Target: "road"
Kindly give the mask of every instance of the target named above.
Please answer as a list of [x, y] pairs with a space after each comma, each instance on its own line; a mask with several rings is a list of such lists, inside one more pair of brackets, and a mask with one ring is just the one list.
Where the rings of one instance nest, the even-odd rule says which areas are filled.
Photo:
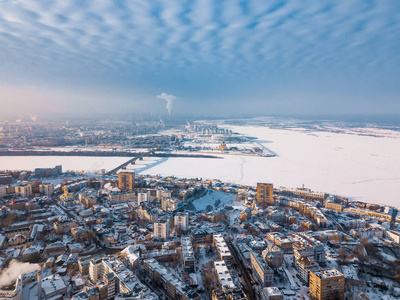
[[343, 228], [334, 218], [334, 217], [331, 216], [327, 214], [325, 216], [329, 219], [337, 226], [340, 231], [345, 232], [346, 232]]
[[233, 243], [229, 241], [227, 244], [229, 249], [235, 260], [239, 268], [242, 275], [242, 283], [244, 283], [244, 290], [249, 300], [257, 300], [257, 297], [251, 284], [250, 280], [251, 276], [248, 272], [247, 268], [244, 266], [242, 261], [238, 256], [236, 248], [231, 244]]
[[285, 264], [283, 267], [292, 288], [293, 289], [301, 288], [303, 285], [300, 279], [296, 276], [297, 272], [295, 268], [292, 265], [292, 263], [294, 259], [293, 255], [289, 254], [285, 254], [284, 258]]

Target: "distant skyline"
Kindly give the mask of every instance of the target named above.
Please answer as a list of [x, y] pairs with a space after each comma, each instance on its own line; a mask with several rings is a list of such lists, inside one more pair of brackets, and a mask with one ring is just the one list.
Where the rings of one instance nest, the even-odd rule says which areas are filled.
[[45, 115], [49, 114], [88, 115], [115, 113], [133, 114], [142, 113], [158, 115], [202, 114], [207, 115], [271, 114], [350, 115], [365, 114], [400, 115], [400, 0], [282, 1], [233, 1], [229, 0], [161, 1], [73, 1], [16, 0], [12, 1], [0, 1], [0, 115]]

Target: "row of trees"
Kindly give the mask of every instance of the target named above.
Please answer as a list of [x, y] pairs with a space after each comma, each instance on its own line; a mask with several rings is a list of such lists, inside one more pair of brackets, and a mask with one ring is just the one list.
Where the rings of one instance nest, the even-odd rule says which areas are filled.
[[202, 281], [204, 289], [210, 293], [215, 289], [217, 288], [217, 281], [213, 267], [213, 261], [209, 261], [207, 264], [203, 264], [201, 268], [202, 275]]

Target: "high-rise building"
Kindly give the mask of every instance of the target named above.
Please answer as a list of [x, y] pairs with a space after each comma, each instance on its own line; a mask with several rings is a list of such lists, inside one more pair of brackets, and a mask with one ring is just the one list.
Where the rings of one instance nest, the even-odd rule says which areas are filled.
[[107, 299], [113, 299], [115, 298], [116, 290], [116, 285], [117, 281], [116, 274], [115, 274], [112, 269], [109, 273], [103, 275], [103, 280], [107, 286]]
[[179, 212], [179, 213], [175, 215], [174, 220], [174, 224], [175, 228], [179, 228], [182, 230], [186, 231], [188, 228], [189, 223], [188, 218], [188, 213], [183, 212]]
[[269, 183], [257, 183], [257, 202], [261, 204], [267, 204], [272, 205], [274, 204], [273, 191], [273, 184]]
[[169, 223], [169, 219], [165, 220], [161, 220], [155, 223], [154, 224], [154, 237], [161, 238], [165, 240], [166, 240], [169, 238], [170, 232]]
[[39, 192], [44, 195], [48, 196], [52, 196], [54, 192], [54, 183], [44, 183], [39, 185]]
[[28, 198], [32, 196], [32, 186], [29, 184], [26, 184], [18, 186], [15, 187], [15, 191], [16, 195], [21, 197]]
[[310, 271], [309, 278], [309, 293], [312, 300], [344, 300], [344, 286], [345, 282], [344, 275], [336, 269], [332, 268], [331, 269], [315, 271]]
[[134, 190], [135, 182], [135, 173], [133, 172], [120, 172], [118, 175], [118, 186], [121, 191], [130, 191]]
[[149, 201], [150, 199], [150, 192], [139, 192], [137, 195], [137, 196], [138, 205], [142, 205], [141, 204]]
[[89, 277], [90, 279], [94, 284], [95, 282], [96, 284], [100, 277], [101, 269], [102, 259], [98, 258], [99, 259], [92, 259], [89, 264]]

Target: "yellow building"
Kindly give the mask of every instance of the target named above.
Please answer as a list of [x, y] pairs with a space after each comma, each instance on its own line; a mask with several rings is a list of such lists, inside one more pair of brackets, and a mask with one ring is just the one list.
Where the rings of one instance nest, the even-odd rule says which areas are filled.
[[136, 196], [135, 192], [131, 191], [132, 192], [127, 191], [129, 192], [118, 192], [109, 194], [109, 199], [112, 204], [123, 203], [133, 201], [135, 200]]
[[266, 235], [267, 239], [274, 243], [276, 245], [280, 247], [284, 253], [293, 253], [293, 246], [297, 241], [298, 243], [298, 239], [294, 238], [293, 237], [284, 235], [280, 233], [273, 232], [271, 233], [267, 233]]
[[62, 189], [64, 193], [59, 197], [59, 198], [63, 205], [69, 207], [73, 206], [74, 196], [74, 195], [68, 192], [68, 188], [64, 187]]
[[218, 150], [223, 151], [229, 150], [228, 149], [228, 148], [225, 142], [223, 141], [219, 147], [218, 146]]
[[342, 211], [344, 212], [349, 212], [347, 213], [357, 214], [363, 216], [369, 216], [375, 218], [382, 219], [386, 219], [390, 222], [392, 220], [392, 216], [388, 214], [383, 213], [369, 210], [354, 208], [347, 208]]
[[332, 201], [327, 201], [325, 204], [325, 208], [335, 210], [339, 212], [342, 212], [343, 210], [343, 205], [338, 203], [330, 202]]
[[156, 221], [158, 218], [158, 213], [156, 212], [152, 209], [148, 208], [144, 206], [140, 206], [139, 214], [140, 218], [152, 223], [156, 222]]
[[84, 203], [85, 208], [87, 209], [93, 206], [98, 204], [97, 198], [96, 198], [92, 196], [85, 196], [81, 194], [79, 194], [79, 200], [80, 200], [83, 205]]
[[18, 234], [8, 240], [8, 245], [13, 246], [24, 244], [26, 243], [27, 239], [26, 235]]
[[319, 227], [327, 227], [328, 220], [327, 219], [323, 213], [316, 207], [312, 205], [311, 204], [301, 200], [289, 200], [288, 202], [287, 200], [287, 205], [294, 208], [299, 211], [305, 216], [306, 216], [311, 219], [316, 223], [317, 223]]
[[63, 234], [70, 231], [71, 229], [77, 226], [77, 224], [74, 220], [70, 219], [65, 219], [67, 220], [55, 221], [53, 224], [56, 234]]
[[269, 183], [257, 183], [257, 202], [261, 204], [267, 204], [274, 205], [273, 192], [273, 184]]
[[309, 275], [309, 292], [311, 299], [316, 300], [344, 300], [344, 286], [345, 282], [344, 275], [336, 269], [332, 268], [333, 269], [314, 271], [316, 272], [311, 271]]
[[118, 188], [122, 191], [130, 191], [134, 190], [135, 182], [135, 173], [133, 172], [120, 172], [118, 175]]

